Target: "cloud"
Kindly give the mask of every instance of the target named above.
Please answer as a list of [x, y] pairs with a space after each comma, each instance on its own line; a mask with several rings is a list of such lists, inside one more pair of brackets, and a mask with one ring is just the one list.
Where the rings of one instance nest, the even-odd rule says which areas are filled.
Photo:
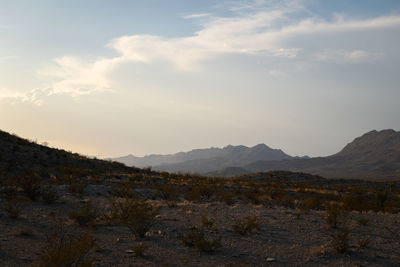
[[354, 50], [350, 51], [342, 50], [325, 50], [317, 53], [313, 56], [319, 61], [331, 62], [342, 63], [359, 63], [363, 62], [372, 61], [379, 59], [382, 55], [378, 53], [370, 52], [363, 50]]
[[[400, 26], [400, 16], [393, 15], [361, 20], [357, 20], [337, 15], [334, 21], [329, 21], [316, 17], [295, 16], [300, 12], [305, 11], [301, 1], [268, 1], [258, 0], [235, 3], [229, 7], [233, 14], [229, 16], [212, 16], [208, 13], [187, 15], [186, 19], [201, 18], [200, 23], [201, 29], [190, 36], [173, 38], [151, 35], [135, 35], [123, 36], [110, 41], [106, 46], [117, 53], [116, 57], [106, 58], [99, 58], [91, 62], [75, 57], [65, 56], [55, 59], [54, 64], [40, 71], [40, 75], [56, 79], [51, 85], [54, 94], [68, 94], [72, 96], [86, 95], [111, 89], [113, 84], [109, 76], [122, 63], [136, 63], [149, 64], [162, 61], [171, 64], [177, 71], [194, 71], [201, 70], [203, 60], [212, 59], [227, 54], [238, 54], [264, 56], [282, 58], [294, 58], [302, 51], [304, 47], [294, 47], [288, 44], [288, 40], [301, 36], [328, 34], [335, 34], [339, 32], [361, 31], [389, 27]], [[359, 48], [351, 51], [323, 51], [315, 55], [315, 60], [326, 61], [338, 57], [355, 62], [369, 58], [372, 54]]]
[[211, 16], [211, 13], [200, 13], [198, 14], [193, 14], [187, 15], [182, 18], [186, 19], [195, 19], [209, 17]]
[[20, 92], [13, 90], [5, 88], [0, 88], [0, 101], [2, 100], [11, 101], [11, 104], [15, 104], [18, 102], [26, 102], [31, 103], [35, 105], [40, 106], [43, 104], [43, 97], [48, 96], [51, 94], [51, 89], [47, 88], [44, 88], [34, 89], [27, 92]]

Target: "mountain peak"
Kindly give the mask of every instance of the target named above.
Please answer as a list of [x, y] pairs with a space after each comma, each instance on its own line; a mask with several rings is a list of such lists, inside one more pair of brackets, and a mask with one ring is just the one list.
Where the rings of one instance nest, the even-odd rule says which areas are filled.
[[[355, 155], [364, 155], [372, 153], [372, 151], [375, 156], [379, 154], [384, 155], [389, 152], [395, 150], [400, 150], [400, 133], [392, 129], [386, 129], [379, 131], [373, 130], [359, 137], [354, 139], [351, 143], [348, 144], [338, 153], [336, 155], [344, 156]], [[373, 156], [372, 154], [369, 156]]]

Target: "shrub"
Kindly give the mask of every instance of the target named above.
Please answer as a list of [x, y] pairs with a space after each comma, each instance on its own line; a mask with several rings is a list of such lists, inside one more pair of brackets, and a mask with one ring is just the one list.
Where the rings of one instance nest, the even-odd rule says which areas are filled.
[[1, 207], [1, 211], [2, 209], [8, 217], [14, 219], [18, 218], [18, 217], [23, 209], [29, 204], [30, 204], [31, 200], [25, 197], [21, 196], [16, 196], [14, 197], [6, 200]]
[[368, 219], [364, 218], [360, 218], [356, 221], [358, 221], [360, 225], [364, 225], [364, 226], [368, 223]]
[[159, 209], [153, 207], [149, 204], [144, 201], [136, 199], [128, 198], [122, 199], [111, 199], [112, 210], [111, 213], [111, 219], [119, 222], [127, 226], [135, 236], [140, 236], [138, 237], [143, 238], [148, 231], [155, 222], [155, 218], [159, 211]]
[[349, 245], [349, 228], [345, 226], [336, 229], [332, 229], [330, 230], [331, 242], [331, 246], [336, 252], [341, 253], [345, 253], [348, 251]]
[[360, 193], [358, 193], [354, 196], [348, 196], [350, 195], [343, 197], [344, 210], [345, 209], [349, 211], [355, 210], [360, 211], [368, 210], [368, 200]]
[[310, 210], [320, 209], [322, 205], [322, 200], [321, 200], [320, 196], [314, 196], [305, 200], [304, 204], [307, 209]]
[[220, 235], [214, 239], [207, 239], [205, 236], [204, 231], [205, 230], [194, 227], [193, 227], [187, 231], [183, 234], [178, 235], [178, 236], [182, 241], [184, 245], [190, 247], [194, 247], [197, 251], [202, 252], [211, 252], [215, 251], [219, 248], [221, 247], [221, 237]]
[[56, 202], [57, 201], [59, 197], [56, 190], [51, 186], [49, 185], [42, 189], [42, 193], [41, 193], [43, 201], [48, 204], [52, 204]]
[[81, 198], [84, 196], [86, 190], [87, 184], [86, 182], [79, 180], [72, 180], [70, 184], [69, 185], [69, 191], [74, 195]]
[[384, 209], [385, 204], [388, 199], [389, 195], [388, 193], [384, 191], [380, 191], [375, 194], [375, 202], [378, 210], [380, 210]]
[[370, 236], [368, 236], [364, 238], [359, 241], [357, 245], [358, 248], [366, 248], [370, 243]]
[[234, 199], [235, 195], [233, 192], [229, 191], [221, 190], [222, 191], [218, 191], [217, 194], [218, 199], [222, 201], [226, 204], [228, 205], [232, 205], [234, 203]]
[[133, 251], [135, 256], [137, 257], [141, 257], [145, 256], [145, 252], [148, 250], [148, 246], [147, 245], [142, 243], [137, 243], [139, 244], [134, 245], [132, 248]]
[[38, 174], [32, 171], [33, 172], [27, 172], [19, 177], [17, 180], [18, 184], [22, 189], [25, 195], [31, 199], [33, 201], [37, 199], [41, 192], [41, 186], [42, 182], [41, 179]]
[[74, 220], [81, 226], [86, 226], [93, 223], [98, 217], [99, 216], [99, 212], [96, 204], [93, 204], [90, 200], [79, 207], [73, 207], [72, 211], [69, 214], [69, 218]]
[[207, 216], [203, 214], [201, 217], [201, 228], [212, 228], [213, 226], [213, 222], [207, 218]]
[[326, 211], [327, 213], [326, 218], [326, 222], [330, 228], [337, 228], [338, 222], [338, 216], [342, 214], [342, 210], [340, 206], [338, 204], [334, 203], [332, 204], [328, 204], [326, 207]]
[[242, 235], [249, 234], [253, 231], [260, 228], [261, 224], [262, 224], [262, 220], [255, 215], [249, 215], [244, 218], [244, 220], [236, 220], [234, 224], [232, 225], [232, 229], [234, 233]]
[[213, 194], [215, 190], [215, 188], [211, 185], [203, 184], [205, 185], [201, 185], [197, 184], [199, 185], [194, 185], [189, 188], [185, 193], [185, 199], [189, 200], [190, 201], [204, 201], [211, 197]]
[[179, 199], [179, 193], [180, 195], [179, 189], [176, 185], [170, 184], [164, 184], [157, 187], [157, 195], [161, 196], [161, 198], [165, 199], [168, 206], [171, 207], [175, 206], [175, 202]]
[[47, 236], [46, 243], [39, 257], [39, 262], [38, 266], [45, 267], [52, 267], [56, 266], [58, 267], [81, 266], [93, 266], [93, 260], [87, 256], [90, 251], [91, 251], [95, 244], [94, 238], [91, 236], [90, 232], [78, 233], [74, 233], [64, 226], [58, 228], [51, 234]]

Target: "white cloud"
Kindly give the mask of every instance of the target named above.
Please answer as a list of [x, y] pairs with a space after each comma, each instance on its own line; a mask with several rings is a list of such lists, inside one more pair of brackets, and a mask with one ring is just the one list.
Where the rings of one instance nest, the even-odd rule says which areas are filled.
[[212, 15], [209, 13], [200, 13], [198, 14], [193, 14], [187, 15], [182, 18], [186, 19], [195, 19], [209, 17]]
[[[55, 59], [55, 65], [39, 71], [41, 75], [57, 79], [52, 85], [54, 95], [64, 93], [73, 96], [93, 93], [110, 89], [112, 85], [109, 75], [120, 63], [133, 62], [149, 64], [160, 61], [168, 62], [179, 71], [192, 71], [201, 69], [201, 61], [225, 54], [238, 54], [257, 55], [286, 58], [294, 58], [302, 51], [303, 47], [294, 47], [287, 45], [287, 40], [300, 36], [330, 34], [339, 32], [358, 31], [388, 27], [400, 26], [400, 16], [386, 16], [363, 20], [354, 20], [337, 15], [335, 21], [328, 21], [313, 17], [293, 21], [294, 16], [289, 20], [289, 15], [302, 11], [301, 1], [242, 1], [240, 5], [230, 6], [235, 15], [228, 17], [218, 17], [207, 14], [193, 14], [185, 17], [189, 19], [202, 18], [201, 23], [202, 29], [187, 37], [169, 38], [152, 35], [139, 35], [123, 36], [110, 41], [107, 47], [117, 52], [117, 56], [110, 58], [102, 58], [89, 62], [79, 58], [66, 56]], [[337, 52], [327, 51], [321, 52], [314, 57], [318, 60], [329, 60], [338, 56], [347, 60], [356, 62], [370, 57], [372, 53], [359, 49], [351, 51], [341, 51]]]
[[14, 104], [18, 102], [28, 102], [38, 106], [42, 105], [43, 101], [43, 97], [47, 96], [51, 94], [51, 89], [45, 88], [34, 89], [29, 91], [30, 92], [21, 92], [5, 88], [0, 88], [0, 100], [7, 101], [11, 101], [11, 104]]

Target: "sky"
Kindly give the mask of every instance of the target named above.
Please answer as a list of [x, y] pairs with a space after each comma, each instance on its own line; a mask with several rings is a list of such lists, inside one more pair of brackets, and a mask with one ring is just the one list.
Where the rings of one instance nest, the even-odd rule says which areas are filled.
[[0, 129], [40, 142], [48, 142], [50, 146], [101, 158], [115, 157], [124, 155], [169, 154], [196, 148], [223, 147], [229, 144], [253, 146], [261, 142], [292, 155], [326, 156], [336, 153], [355, 138], [371, 130], [391, 129], [400, 130], [400, 1], [396, 0], [302, 0], [228, 0], [145, 0], [141, 1], [71, 0], [0, 0]]

